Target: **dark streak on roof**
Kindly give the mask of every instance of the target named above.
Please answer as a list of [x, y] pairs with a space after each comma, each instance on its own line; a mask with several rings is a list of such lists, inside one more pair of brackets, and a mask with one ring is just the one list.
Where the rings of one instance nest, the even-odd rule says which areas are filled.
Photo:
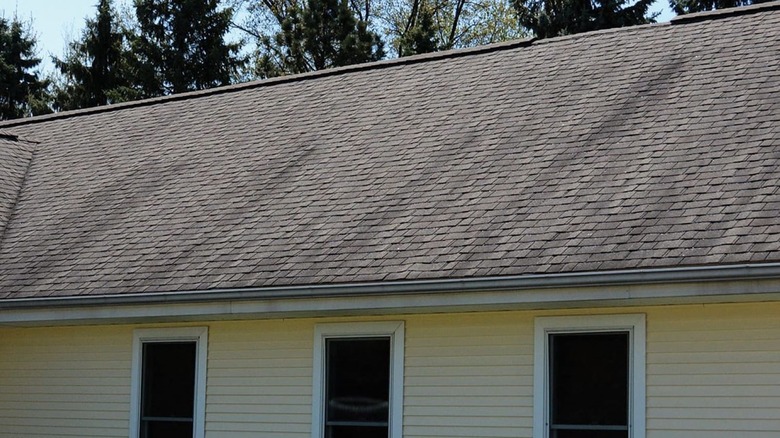
[[0, 130], [0, 248], [5, 234], [6, 227], [10, 220], [22, 189], [23, 183], [33, 157], [33, 149], [29, 143], [20, 141], [18, 136]]
[[0, 124], [2, 131], [40, 144], [0, 138], [0, 193], [17, 193], [0, 198], [0, 298], [107, 295], [235, 288], [479, 277], [770, 262], [780, 259], [780, 2], [679, 20], [673, 25], [650, 25], [407, 58]]

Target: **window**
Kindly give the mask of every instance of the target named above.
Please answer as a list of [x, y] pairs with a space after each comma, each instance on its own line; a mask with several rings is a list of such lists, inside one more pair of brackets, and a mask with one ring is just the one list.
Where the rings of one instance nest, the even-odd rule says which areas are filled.
[[616, 315], [610, 316], [563, 317], [540, 318], [536, 319], [534, 379], [534, 438], [644, 438], [644, 425], [644, 365], [645, 324], [644, 315]]
[[131, 417], [130, 438], [202, 438], [204, 434], [205, 384], [206, 349], [207, 328], [174, 328], [176, 329], [136, 330], [134, 334], [131, 404]]
[[357, 324], [325, 324], [317, 326], [315, 336], [314, 370], [313, 438], [401, 438], [403, 371], [403, 323], [362, 323]]

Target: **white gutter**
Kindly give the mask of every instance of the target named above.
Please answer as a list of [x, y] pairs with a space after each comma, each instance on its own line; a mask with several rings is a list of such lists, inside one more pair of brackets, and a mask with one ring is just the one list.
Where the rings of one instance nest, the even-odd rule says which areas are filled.
[[573, 273], [535, 274], [517, 276], [382, 282], [324, 285], [290, 286], [151, 293], [5, 299], [0, 301], [0, 310], [85, 306], [191, 303], [291, 299], [309, 299], [343, 297], [392, 296], [412, 294], [437, 294], [475, 292], [516, 291], [547, 289], [561, 289], [666, 284], [729, 282], [744, 280], [780, 279], [780, 263], [715, 266], [625, 270]]
[[385, 282], [311, 286], [295, 286], [160, 293], [42, 298], [24, 298], [0, 300], [0, 325], [55, 323], [112, 323], [116, 322], [264, 318], [278, 317], [406, 313], [574, 307], [628, 306], [679, 303], [696, 303], [780, 300], [780, 262], [709, 267], [696, 267], [527, 275], [503, 277]]

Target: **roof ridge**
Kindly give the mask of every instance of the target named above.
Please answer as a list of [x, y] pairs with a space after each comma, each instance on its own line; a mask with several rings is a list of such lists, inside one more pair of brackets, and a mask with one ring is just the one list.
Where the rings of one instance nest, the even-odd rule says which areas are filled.
[[472, 47], [427, 53], [405, 57], [389, 59], [326, 69], [235, 84], [169, 95], [113, 104], [66, 111], [30, 117], [0, 121], [0, 129], [74, 117], [82, 115], [109, 112], [130, 108], [142, 107], [162, 103], [228, 93], [249, 89], [272, 86], [284, 83], [296, 82], [318, 78], [368, 70], [372, 70], [439, 60], [455, 58], [512, 49], [531, 45], [538, 39], [528, 38]]
[[680, 15], [676, 16], [670, 20], [671, 24], [676, 25], [694, 22], [724, 18], [734, 16], [744, 15], [776, 9], [780, 9], [780, 0], [776, 0], [762, 3], [755, 3], [751, 5], [719, 9]]
[[96, 114], [153, 105], [157, 104], [234, 92], [245, 90], [356, 72], [386, 68], [488, 53], [528, 46], [538, 43], [548, 44], [570, 39], [576, 39], [606, 33], [621, 32], [702, 21], [761, 12], [780, 8], [780, 0], [770, 2], [683, 15], [672, 18], [669, 23], [650, 23], [642, 25], [605, 29], [544, 39], [528, 38], [466, 48], [448, 50], [345, 66], [291, 75], [252, 81], [224, 86], [101, 106], [86, 108], [11, 120], [0, 121], [0, 129], [17, 126], [39, 123], [91, 114]]
[[734, 16], [745, 15], [775, 9], [780, 9], [780, 0], [773, 0], [773, 1], [746, 6], [725, 8], [716, 10], [700, 12], [676, 16], [672, 18], [669, 22], [657, 22], [628, 26], [608, 28], [547, 38], [534, 41], [535, 44], [548, 44], [571, 39], [578, 39], [601, 34], [633, 31], [668, 26], [672, 24], [679, 25], [694, 22], [714, 20]]

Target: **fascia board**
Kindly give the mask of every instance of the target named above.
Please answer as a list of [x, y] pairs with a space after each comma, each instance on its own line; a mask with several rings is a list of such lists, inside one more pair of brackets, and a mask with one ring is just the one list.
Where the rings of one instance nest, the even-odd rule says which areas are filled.
[[[714, 276], [711, 270], [707, 276], [696, 280], [666, 276], [664, 281], [646, 272], [637, 274], [633, 282], [617, 281], [611, 284], [601, 280], [592, 284], [580, 282], [568, 284], [522, 287], [504, 279], [502, 287], [486, 282], [479, 288], [452, 287], [440, 290], [379, 287], [371, 293], [359, 293], [360, 289], [319, 291], [331, 293], [278, 295], [269, 293], [258, 296], [206, 293], [211, 299], [183, 299], [186, 295], [158, 297], [154, 299], [123, 300], [104, 297], [97, 301], [76, 300], [51, 303], [40, 302], [25, 306], [0, 306], [0, 325], [32, 325], [48, 323], [62, 324], [179, 321], [361, 315], [382, 315], [406, 313], [440, 313], [444, 312], [630, 306], [669, 304], [763, 301], [780, 300], [780, 276], [771, 276], [764, 270], [761, 275]], [[756, 273], [754, 268], [741, 273]]]

